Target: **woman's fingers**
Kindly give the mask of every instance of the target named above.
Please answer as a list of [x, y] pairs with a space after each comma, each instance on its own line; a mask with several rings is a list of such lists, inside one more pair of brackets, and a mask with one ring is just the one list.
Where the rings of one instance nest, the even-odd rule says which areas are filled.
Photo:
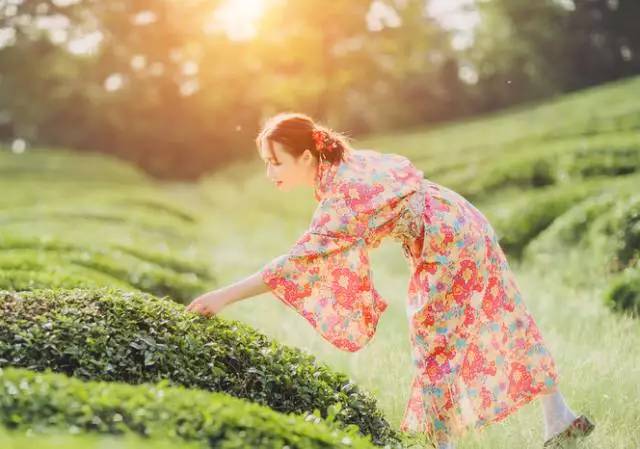
[[192, 302], [192, 303], [187, 306], [186, 310], [189, 311], [194, 312], [198, 311], [199, 307], [199, 303]]
[[210, 317], [216, 314], [216, 309], [215, 304], [210, 303], [205, 305], [203, 311], [203, 315], [207, 317]]
[[195, 298], [187, 307], [187, 311], [194, 311], [198, 309], [202, 302], [200, 298]]
[[198, 313], [206, 317], [209, 317], [214, 314], [214, 311], [209, 308], [207, 304], [200, 300], [196, 299], [187, 306], [186, 311]]

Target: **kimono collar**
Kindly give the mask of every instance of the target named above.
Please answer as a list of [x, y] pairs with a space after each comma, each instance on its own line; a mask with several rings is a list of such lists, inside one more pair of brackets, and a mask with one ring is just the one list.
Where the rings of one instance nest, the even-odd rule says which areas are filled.
[[333, 164], [324, 158], [319, 159], [315, 176], [314, 189], [314, 195], [316, 200], [319, 201], [324, 197], [331, 187], [331, 182], [334, 177], [339, 165], [340, 164]]

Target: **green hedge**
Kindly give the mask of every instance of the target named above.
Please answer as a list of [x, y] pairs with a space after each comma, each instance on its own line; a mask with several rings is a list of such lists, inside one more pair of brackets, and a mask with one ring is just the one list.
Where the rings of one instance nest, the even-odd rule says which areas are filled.
[[585, 144], [583, 139], [574, 139], [552, 143], [550, 148], [540, 151], [539, 145], [532, 147], [524, 146], [526, 150], [520, 149], [486, 164], [488, 168], [480, 172], [468, 183], [461, 187], [461, 191], [473, 198], [484, 197], [500, 189], [511, 187], [523, 189], [534, 189], [556, 184], [568, 185], [588, 178], [601, 177], [615, 177], [640, 172], [640, 146], [635, 141], [635, 135], [632, 141], [624, 137], [607, 144], [603, 141], [596, 142], [597, 148], [591, 144], [582, 149]]
[[635, 195], [623, 199], [614, 213], [611, 227], [615, 234], [617, 243], [616, 250], [616, 256], [623, 267], [634, 264], [640, 257], [640, 196], [636, 189]]
[[251, 448], [280, 449], [284, 447], [305, 449], [326, 448], [372, 448], [375, 447], [352, 428], [347, 432], [338, 429], [311, 414], [306, 417], [280, 414], [268, 408], [223, 394], [192, 390], [182, 387], [170, 387], [168, 383], [132, 385], [109, 382], [85, 382], [59, 374], [49, 373], [43, 374], [21, 369], [0, 369], [0, 423], [9, 428], [31, 428], [37, 430], [44, 428], [75, 428], [82, 431], [112, 434], [132, 433], [151, 438], [180, 439], [187, 441], [200, 441], [212, 448]]
[[578, 248], [589, 252], [591, 261], [597, 262], [600, 266], [605, 266], [611, 259], [611, 247], [612, 237], [604, 232], [608, 219], [616, 205], [620, 200], [620, 193], [613, 191], [606, 191], [589, 197], [582, 201], [577, 202], [568, 210], [556, 219], [527, 246], [526, 251], [528, 257], [534, 259], [540, 254], [550, 254], [564, 251], [569, 248]]
[[[47, 288], [61, 288], [65, 289], [80, 288], [98, 288], [107, 284], [96, 279], [96, 273], [91, 273], [81, 267], [66, 267], [62, 268], [53, 266], [44, 271], [16, 269], [11, 269], [0, 267], [0, 290], [25, 291]], [[117, 285], [117, 280], [114, 279], [111, 285]]]
[[113, 286], [151, 293], [157, 296], [168, 296], [177, 301], [187, 302], [205, 291], [210, 290], [215, 283], [214, 276], [206, 269], [194, 263], [143, 249], [121, 245], [115, 245], [110, 247], [75, 245], [59, 239], [46, 239], [26, 238], [0, 234], [0, 271], [14, 271], [14, 273], [0, 275], [0, 288], [10, 290], [31, 290], [35, 288], [68, 288], [98, 286]]
[[150, 178], [132, 164], [123, 161], [117, 158], [90, 152], [81, 152], [59, 147], [33, 148], [22, 154], [16, 155], [7, 148], [0, 145], [0, 180], [6, 180], [12, 182], [24, 177], [41, 180], [44, 178], [51, 179], [61, 182], [69, 180], [87, 182], [95, 184], [107, 184], [125, 189], [149, 183]]
[[495, 221], [494, 226], [499, 237], [499, 242], [504, 251], [515, 257], [521, 257], [526, 246], [558, 217], [565, 213], [575, 205], [592, 194], [598, 186], [588, 183], [586, 184], [578, 184], [570, 188], [566, 187], [550, 187], [544, 190], [539, 190], [521, 198], [518, 206], [514, 207], [507, 216]]
[[48, 368], [84, 379], [118, 381], [130, 383], [154, 382], [167, 379], [178, 385], [224, 392], [260, 403], [282, 412], [308, 412], [318, 408], [325, 417], [330, 406], [340, 403], [339, 422], [357, 425], [363, 434], [372, 435], [375, 443], [384, 443], [397, 437], [370, 395], [359, 390], [346, 375], [334, 372], [305, 353], [271, 341], [248, 326], [216, 317], [208, 319], [194, 313], [185, 313], [183, 306], [145, 294], [132, 293], [110, 288], [93, 290], [38, 290], [31, 292], [0, 292], [0, 366], [8, 365], [40, 370]]
[[203, 442], [188, 442], [177, 440], [164, 440], [152, 439], [132, 434], [118, 435], [90, 434], [82, 432], [77, 428], [72, 427], [68, 429], [44, 429], [35, 435], [32, 431], [14, 430], [9, 430], [0, 426], [0, 447], [4, 449], [124, 449], [203, 449]]
[[572, 156], [570, 160], [567, 164], [567, 171], [572, 175], [578, 175], [583, 177], [600, 176], [617, 176], [624, 175], [640, 171], [640, 147], [637, 146], [633, 147], [625, 147], [619, 148], [613, 147], [583, 150], [577, 150]]
[[570, 246], [580, 246], [580, 250], [589, 253], [589, 260], [582, 263], [584, 268], [587, 263], [598, 268], [598, 276], [607, 276], [613, 273], [617, 273], [610, 282], [603, 297], [605, 304], [616, 311], [640, 314], [640, 199], [633, 185], [630, 190], [622, 186], [591, 197], [573, 206], [561, 216], [527, 247], [527, 255], [534, 261], [537, 255], [564, 251]]
[[605, 230], [613, 239], [614, 246], [615, 268], [622, 272], [612, 280], [604, 296], [605, 303], [614, 310], [628, 312], [640, 317], [640, 196], [635, 188], [633, 194], [625, 196], [619, 195], [619, 200], [612, 212], [607, 218], [604, 225]]
[[640, 316], [640, 265], [635, 268], [629, 268], [625, 270], [611, 282], [607, 290], [604, 295], [604, 300], [607, 305], [617, 312], [629, 312], [635, 316]]

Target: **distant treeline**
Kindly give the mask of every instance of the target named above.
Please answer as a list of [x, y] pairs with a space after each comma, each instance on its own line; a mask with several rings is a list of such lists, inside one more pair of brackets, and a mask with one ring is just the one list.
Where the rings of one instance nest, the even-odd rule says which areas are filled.
[[354, 137], [371, 131], [387, 131], [459, 118], [561, 93], [640, 73], [640, 2], [636, 0], [493, 0], [476, 3], [472, 0], [461, 3], [479, 21], [470, 40], [462, 43], [458, 33], [425, 13], [425, 0], [307, 0], [283, 1], [265, 0], [265, 12], [257, 22], [254, 38], [240, 38], [215, 25], [211, 14], [222, 1], [207, 0], [0, 0], [0, 142], [23, 140], [29, 145], [51, 145], [111, 153], [132, 161], [156, 176], [191, 179], [237, 158], [252, 157], [253, 140], [264, 117], [282, 110], [301, 110]]

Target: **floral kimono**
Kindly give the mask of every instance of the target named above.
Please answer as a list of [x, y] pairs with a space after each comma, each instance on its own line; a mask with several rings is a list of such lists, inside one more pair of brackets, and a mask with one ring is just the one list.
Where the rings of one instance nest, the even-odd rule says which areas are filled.
[[372, 283], [368, 248], [377, 246], [387, 235], [400, 242], [411, 270], [407, 306], [414, 370], [409, 399], [400, 430], [426, 433], [440, 441], [502, 419], [540, 394], [552, 392], [557, 382], [556, 366], [527, 308], [492, 227], [482, 213], [458, 193], [424, 178], [422, 173], [404, 156], [367, 150], [352, 150], [339, 165], [321, 161], [316, 175], [315, 196], [319, 202], [308, 228], [287, 253], [272, 260], [262, 268], [262, 278], [277, 298], [300, 313], [324, 338], [342, 350], [357, 351], [369, 342], [387, 305]]

